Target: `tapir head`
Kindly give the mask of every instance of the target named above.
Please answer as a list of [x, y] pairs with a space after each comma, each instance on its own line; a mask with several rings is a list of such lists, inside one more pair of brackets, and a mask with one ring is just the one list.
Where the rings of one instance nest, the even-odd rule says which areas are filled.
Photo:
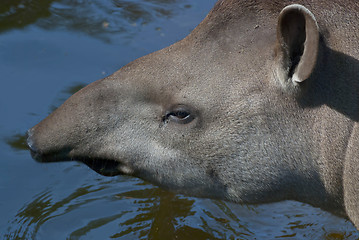
[[[28, 144], [35, 159], [42, 162], [74, 160], [83, 162], [99, 173], [107, 175], [125, 174], [139, 177], [168, 189], [196, 196], [227, 199], [235, 201], [256, 203], [296, 197], [297, 191], [306, 187], [314, 189], [321, 184], [316, 172], [316, 166], [305, 160], [309, 158], [302, 149], [311, 149], [310, 135], [305, 136], [304, 129], [298, 128], [295, 124], [301, 108], [296, 99], [306, 91], [307, 79], [316, 77], [313, 73], [318, 66], [319, 32], [315, 17], [305, 8], [296, 4], [279, 10], [269, 9], [267, 13], [254, 8], [250, 4], [219, 1], [207, 18], [185, 39], [169, 47], [134, 61], [107, 78], [92, 83], [75, 94], [49, 116], [28, 132]], [[301, 134], [300, 138], [292, 138], [296, 134]]]

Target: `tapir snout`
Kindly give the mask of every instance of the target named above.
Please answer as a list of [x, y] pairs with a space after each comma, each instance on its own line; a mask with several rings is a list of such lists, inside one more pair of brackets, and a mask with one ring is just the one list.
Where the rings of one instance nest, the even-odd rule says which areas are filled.
[[[73, 160], [82, 161], [100, 174], [111, 176], [121, 174], [121, 169], [125, 169], [120, 158], [112, 153], [107, 149], [111, 146], [107, 139], [113, 129], [119, 127], [117, 122], [121, 121], [125, 113], [109, 107], [107, 104], [112, 102], [116, 106], [121, 106], [125, 101], [121, 102], [119, 94], [113, 91], [111, 80], [102, 79], [88, 86], [76, 93], [57, 109], [48, 117], [27, 132], [27, 142], [33, 158], [40, 162], [68, 161]], [[107, 112], [104, 114], [99, 114], [104, 111]]]
[[108, 175], [124, 174], [139, 177], [170, 190], [194, 196], [217, 198], [242, 203], [262, 203], [290, 199], [305, 202], [350, 219], [358, 228], [359, 224], [359, 164], [358, 160], [359, 78], [359, 44], [356, 38], [359, 32], [358, 5], [353, 1], [300, 1], [307, 7], [297, 4], [289, 5], [291, 1], [259, 1], [221, 0], [203, 21], [189, 36], [169, 47], [136, 60], [122, 68], [111, 76], [93, 83], [76, 93], [54, 112], [28, 132], [28, 144], [35, 159], [41, 162], [75, 160], [82, 161], [101, 174]]

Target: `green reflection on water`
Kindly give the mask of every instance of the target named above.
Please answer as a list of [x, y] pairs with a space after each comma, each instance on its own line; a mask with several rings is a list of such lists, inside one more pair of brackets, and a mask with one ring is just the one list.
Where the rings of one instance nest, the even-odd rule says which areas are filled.
[[68, 94], [72, 95], [80, 90], [86, 86], [86, 84], [80, 83], [69, 87], [62, 92]]
[[18, 151], [21, 150], [29, 150], [29, 149], [26, 142], [26, 134], [17, 134], [13, 136], [5, 139], [5, 142], [13, 149]]
[[[20, 29], [33, 24], [47, 30], [61, 29], [65, 29], [84, 33], [109, 42], [110, 38], [104, 35], [111, 33], [124, 33], [129, 34], [135, 30], [137, 26], [149, 24], [159, 18], [164, 18], [168, 19], [174, 16], [179, 10], [189, 8], [192, 6], [184, 1], [172, 0], [144, 0], [140, 1], [126, 0], [95, 0], [89, 1], [73, 0], [1, 0], [0, 5], [0, 32], [16, 29]], [[178, 4], [175, 8], [174, 4]]]
[[[181, 224], [181, 220], [196, 213], [192, 209], [195, 201], [154, 187], [145, 189], [135, 190], [121, 193], [113, 197], [111, 201], [119, 201], [132, 199], [134, 205], [137, 205], [136, 210], [114, 210], [114, 214], [90, 220], [84, 225], [68, 234], [68, 239], [78, 239], [85, 236], [89, 233], [106, 225], [120, 220], [119, 227], [119, 232], [108, 236], [113, 239], [130, 236], [134, 234], [143, 239], [219, 239], [211, 234], [199, 228]], [[106, 189], [108, 185], [100, 184], [100, 186], [84, 186], [77, 189], [70, 195], [56, 202], [50, 191], [46, 191], [37, 195], [33, 201], [25, 205], [18, 213], [12, 223], [15, 226], [22, 226], [10, 232], [5, 235], [6, 239], [35, 239], [42, 225], [63, 215], [86, 206], [89, 202], [100, 201], [104, 198], [102, 191]], [[97, 191], [99, 195], [94, 195]]]
[[[114, 238], [122, 237], [134, 231], [140, 231], [140, 238], [145, 236], [149, 239], [177, 239], [177, 231], [180, 231], [175, 227], [178, 223], [178, 219], [193, 215], [194, 211], [191, 211], [194, 200], [189, 200], [178, 195], [173, 194], [157, 188], [155, 189], [149, 189], [137, 191], [132, 191], [120, 194], [117, 196], [123, 198], [136, 198], [138, 203], [145, 205], [140, 209], [142, 213], [133, 218], [123, 222], [119, 225], [126, 230], [112, 236]], [[147, 225], [140, 224], [147, 221]], [[142, 226], [140, 227], [134, 228], [134, 226]]]
[[[92, 185], [79, 188], [74, 192], [65, 198], [57, 202], [54, 202], [51, 191], [46, 191], [42, 193], [35, 197], [33, 201], [26, 205], [16, 214], [15, 219], [12, 223], [13, 224], [21, 227], [12, 232], [5, 235], [9, 239], [29, 239], [36, 239], [36, 235], [40, 227], [46, 222], [52, 219], [70, 212], [79, 207], [90, 202], [98, 200], [95, 198], [88, 198], [80, 203], [71, 203], [80, 197], [96, 192], [100, 191], [106, 188], [105, 186], [100, 186], [94, 189]], [[59, 209], [64, 207], [65, 210], [59, 213]]]
[[69, 239], [78, 239], [82, 236], [86, 236], [86, 234], [95, 229], [99, 228], [120, 218], [125, 214], [127, 213], [127, 211], [123, 211], [123, 212], [107, 217], [101, 218], [94, 220], [90, 221], [86, 226], [79, 229], [71, 233]]
[[351, 234], [335, 233], [328, 233], [330, 234], [326, 234], [325, 239], [326, 240], [343, 240], [348, 239], [351, 235]]
[[[57, 224], [57, 219], [69, 214], [78, 214], [78, 209], [91, 209], [96, 212], [92, 207], [102, 204], [119, 204], [132, 202], [129, 209], [123, 208], [115, 209], [108, 214], [96, 213], [95, 218], [88, 218], [82, 223], [75, 222], [72, 224], [76, 229], [68, 233], [67, 239], [84, 239], [93, 231], [106, 229], [106, 225], [118, 224], [118, 232], [106, 233], [110, 235], [108, 237], [104, 231], [104, 238], [117, 239], [128, 239], [128, 237], [135, 236], [139, 239], [200, 239], [227, 239], [228, 236], [245, 236], [250, 238], [251, 234], [245, 233], [240, 228], [235, 230], [230, 225], [230, 221], [235, 222], [239, 221], [222, 201], [213, 201], [226, 210], [228, 218], [218, 218], [213, 215], [214, 220], [219, 224], [214, 224], [210, 222], [211, 218], [207, 219], [203, 218], [196, 224], [190, 222], [186, 222], [186, 219], [197, 214], [194, 209], [195, 199], [177, 195], [147, 184], [137, 184], [140, 188], [144, 187], [144, 189], [125, 191], [112, 196], [108, 196], [106, 190], [114, 183], [101, 181], [97, 186], [89, 185], [83, 186], [61, 199], [57, 200], [53, 193], [49, 190], [41, 193], [34, 197], [32, 201], [19, 210], [11, 224], [18, 227], [15, 229], [9, 229], [4, 239], [36, 239], [43, 225], [48, 224]], [[228, 225], [224, 228], [226, 233], [221, 232], [217, 225]]]
[[0, 7], [0, 32], [17, 28], [22, 28], [28, 25], [32, 24], [41, 18], [45, 18], [51, 16], [50, 8], [51, 4], [54, 0], [38, 0], [34, 1], [30, 0], [1, 0]]

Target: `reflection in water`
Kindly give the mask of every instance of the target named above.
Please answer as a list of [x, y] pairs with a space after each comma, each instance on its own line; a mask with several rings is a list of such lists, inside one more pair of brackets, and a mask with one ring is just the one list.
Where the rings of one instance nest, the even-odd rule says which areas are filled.
[[[0, 4], [0, 32], [17, 28], [22, 28], [33, 23], [45, 29], [52, 30], [56, 28], [71, 30], [84, 33], [107, 41], [111, 38], [105, 36], [111, 33], [123, 33], [130, 34], [138, 30], [136, 26], [149, 24], [159, 18], [170, 18], [179, 10], [192, 7], [186, 1], [170, 0], [95, 0], [89, 1], [75, 0], [2, 0]], [[174, 8], [174, 4], [179, 5]]]
[[[13, 149], [17, 151], [29, 150], [29, 149], [26, 142], [27, 137], [25, 132], [24, 134], [16, 134], [10, 137], [6, 138], [5, 139], [6, 144], [7, 144]], [[72, 95], [81, 89], [86, 86], [86, 84], [80, 83], [74, 85], [67, 88], [61, 92], [60, 96], [56, 99], [56, 103], [50, 106], [50, 112], [54, 111], [60, 105], [70, 96]]]
[[86, 86], [86, 84], [82, 83], [81, 83], [71, 86], [64, 90], [62, 92], [69, 95], [72, 95], [80, 90]]
[[26, 143], [26, 134], [17, 134], [9, 138], [5, 139], [5, 141], [12, 149], [17, 150], [29, 150], [29, 149]]
[[99, 191], [105, 188], [104, 186], [100, 186], [96, 188], [92, 188], [92, 186], [86, 186], [78, 189], [73, 193], [67, 197], [55, 203], [50, 191], [43, 192], [36, 196], [34, 200], [22, 208], [18, 213], [12, 223], [17, 226], [21, 226], [20, 228], [4, 236], [10, 239], [36, 239], [36, 235], [40, 227], [46, 222], [54, 218], [58, 217], [71, 211], [83, 205], [96, 200], [96, 199], [87, 198], [78, 204], [75, 200], [86, 195]]
[[186, 225], [182, 226], [180, 223], [182, 219], [195, 214], [192, 208], [194, 201], [162, 190], [158, 188], [149, 188], [146, 189], [131, 191], [119, 194], [116, 197], [121, 200], [122, 199], [126, 200], [133, 199], [135, 205], [138, 205], [135, 212], [126, 211], [91, 221], [85, 226], [72, 232], [69, 239], [78, 239], [84, 236], [88, 233], [113, 221], [117, 221], [123, 219], [119, 224], [120, 231], [111, 235], [110, 239], [118, 239], [120, 238], [127, 239], [133, 235], [141, 239], [213, 239], [217, 239], [212, 235], [198, 228], [191, 227]]
[[[240, 223], [240, 219], [238, 217], [231, 209], [226, 202], [217, 200], [212, 202], [217, 206], [219, 210], [225, 214], [226, 218], [220, 218], [214, 215], [212, 211], [204, 210], [205, 214], [210, 218], [211, 218], [216, 222], [220, 224], [235, 236], [240, 237], [249, 238], [249, 240], [254, 233], [249, 230], [246, 226]], [[237, 224], [239, 225], [235, 228], [228, 223], [233, 222], [239, 223]], [[254, 213], [254, 208], [250, 208], [248, 209]], [[210, 227], [205, 224], [207, 230]], [[221, 235], [223, 233], [217, 232], [217, 234]]]
[[67, 99], [72, 95], [74, 94], [86, 86], [86, 84], [80, 83], [74, 85], [69, 87], [62, 91], [55, 101], [55, 103], [51, 104], [49, 108], [50, 108], [50, 113], [54, 111]]
[[43, 220], [42, 216], [46, 216], [45, 214], [43, 215], [44, 210], [50, 206], [51, 202], [50, 197], [48, 192], [40, 194], [35, 200], [26, 206], [22, 209], [20, 211], [16, 216], [12, 223], [17, 224], [21, 227], [13, 232], [7, 234], [4, 236], [8, 239], [26, 239], [28, 238], [35, 239], [35, 235], [36, 231], [31, 231], [30, 226], [35, 225], [34, 229], [38, 228]]
[[[296, 208], [301, 204], [288, 204], [286, 209], [275, 207], [261, 206], [254, 209], [231, 204], [222, 201], [212, 200], [202, 200], [194, 198], [189, 198], [174, 194], [145, 183], [140, 180], [122, 179], [126, 182], [136, 182], [140, 184], [129, 186], [126, 190], [114, 195], [114, 186], [119, 183], [112, 178], [103, 178], [95, 185], [84, 185], [72, 191], [54, 189], [45, 191], [35, 196], [33, 200], [20, 209], [4, 235], [5, 239], [38, 239], [40, 234], [55, 234], [52, 232], [46, 233], [46, 229], [66, 228], [60, 229], [67, 239], [86, 239], [90, 236], [94, 236], [95, 232], [100, 232], [101, 239], [152, 239], [156, 240], [169, 239], [265, 239], [324, 239], [328, 240], [343, 239], [357, 239], [354, 231], [340, 233], [327, 231], [322, 227], [323, 232], [312, 232], [313, 226], [312, 222], [313, 218], [310, 214], [286, 215], [287, 212], [293, 212], [292, 208]], [[63, 223], [71, 220], [71, 224]], [[66, 239], [58, 237], [57, 239]]]
[[46, 18], [52, 15], [49, 9], [53, 0], [35, 0], [37, 1], [29, 0], [1, 0], [0, 7], [0, 32], [17, 28], [22, 28], [35, 22], [41, 18]]
[[[139, 209], [143, 212], [128, 220], [119, 225], [126, 230], [114, 235], [114, 237], [120, 237], [129, 234], [133, 231], [140, 231], [140, 237], [148, 236], [148, 239], [175, 239], [177, 228], [176, 230], [177, 221], [181, 218], [195, 214], [191, 210], [194, 200], [189, 200], [157, 188], [156, 189], [152, 189], [137, 191], [133, 191], [117, 195], [122, 198], [133, 198], [138, 199], [137, 202], [143, 206]], [[132, 226], [138, 226], [135, 228]]]
[[[86, 224], [72, 231], [69, 235], [69, 239], [78, 239], [85, 236], [90, 232], [114, 222], [119, 222], [119, 232], [108, 236], [112, 239], [124, 238], [125, 239], [129, 236], [135, 236], [139, 238], [152, 239], [219, 239], [206, 231], [202, 230], [200, 226], [196, 227], [181, 224], [184, 218], [195, 214], [192, 208], [195, 201], [165, 191], [155, 187], [149, 188], [146, 184], [143, 189], [120, 193], [112, 198], [111, 202], [127, 202], [131, 199], [136, 208], [129, 210], [124, 209], [118, 211], [114, 210], [111, 215], [104, 216], [99, 212], [97, 219], [89, 219]], [[70, 214], [78, 209], [89, 207], [90, 203], [100, 204], [103, 199], [107, 197], [105, 191], [108, 185], [104, 184], [97, 186], [85, 186], [78, 189], [73, 193], [66, 197], [56, 202], [52, 192], [48, 191], [38, 194], [33, 201], [29, 203], [20, 210], [12, 222], [12, 226], [22, 226], [18, 229], [10, 231], [5, 236], [6, 239], [36, 239], [41, 227], [50, 221], [54, 221], [58, 218], [65, 214]], [[77, 222], [72, 225], [76, 226]]]
[[[211, 213], [198, 206], [195, 198], [188, 198], [168, 192], [144, 183], [137, 184], [137, 190], [125, 191], [109, 197], [108, 192], [113, 192], [111, 185], [114, 181], [105, 181], [101, 180], [97, 186], [89, 185], [76, 189], [66, 197], [58, 198], [59, 193], [52, 192], [48, 190], [39, 194], [29, 203], [19, 210], [11, 224], [18, 229], [8, 229], [4, 239], [37, 239], [44, 226], [50, 224], [61, 227], [61, 219], [66, 218], [68, 222], [72, 215], [82, 219], [78, 222], [72, 221], [71, 229], [67, 229], [67, 239], [81, 239], [98, 230], [105, 233], [106, 226], [117, 224], [117, 232], [107, 232], [108, 236], [102, 233], [103, 239], [154, 239], [158, 240], [167, 239], [234, 239], [234, 237], [245, 237], [242, 239], [251, 239], [252, 234], [240, 225], [240, 221], [223, 201], [213, 201], [218, 208], [216, 212]], [[94, 209], [93, 206], [103, 206], [108, 204], [113, 210], [107, 212], [100, 209]], [[82, 212], [93, 212], [95, 217], [82, 218]], [[235, 225], [239, 223], [239, 228]], [[220, 217], [216, 217], [217, 213]]]

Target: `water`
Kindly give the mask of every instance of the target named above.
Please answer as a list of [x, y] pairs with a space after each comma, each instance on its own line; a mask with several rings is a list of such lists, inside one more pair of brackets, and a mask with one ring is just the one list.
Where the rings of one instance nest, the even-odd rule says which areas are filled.
[[290, 201], [258, 206], [243, 206], [215, 200], [193, 198], [169, 193], [139, 179], [124, 176], [106, 177], [97, 174], [84, 165], [75, 162], [40, 164], [31, 159], [24, 141], [24, 132], [40, 121], [72, 94], [85, 85], [110, 74], [132, 60], [169, 45], [183, 38], [202, 20], [214, 4], [216, 0], [94, 0], [90, 1], [76, 0], [0, 0], [0, 71], [1, 75], [0, 102], [0, 194], [0, 239], [192, 239], [359, 239], [359, 235], [351, 223], [304, 204]]

